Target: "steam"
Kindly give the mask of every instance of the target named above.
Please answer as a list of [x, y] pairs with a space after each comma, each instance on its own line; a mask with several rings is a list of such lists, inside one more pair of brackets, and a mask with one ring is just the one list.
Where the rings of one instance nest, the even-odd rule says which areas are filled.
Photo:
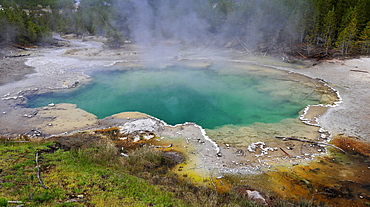
[[[169, 54], [174, 54], [181, 49], [173, 46], [179, 42], [181, 45], [204, 46], [212, 44], [225, 45], [229, 42], [237, 40], [243, 42], [244, 46], [251, 48], [256, 47], [262, 44], [267, 45], [272, 45], [279, 41], [285, 41], [283, 37], [289, 40], [291, 35], [295, 34], [301, 17], [302, 9], [307, 0], [301, 0], [297, 1], [293, 4], [288, 4], [290, 1], [272, 0], [159, 0], [129, 0], [119, 1], [117, 0], [114, 4], [122, 19], [115, 24], [124, 29], [125, 35], [131, 38], [135, 43], [146, 47], [146, 57], [156, 58], [156, 55], [164, 57]], [[292, 24], [291, 19], [297, 20]]]
[[159, 41], [170, 40], [175, 40], [183, 43], [188, 44], [203, 38], [206, 36], [208, 25], [205, 19], [199, 16], [199, 12], [196, 6], [205, 4], [206, 0], [189, 0], [185, 1], [175, 0], [127, 0], [123, 8], [130, 10], [126, 12], [130, 31], [134, 40], [141, 44], [154, 44]]
[[146, 61], [151, 61], [161, 60], [165, 57], [172, 59], [177, 56], [181, 49], [181, 45], [199, 45], [199, 41], [207, 38], [211, 33], [208, 31], [209, 25], [206, 19], [200, 16], [200, 8], [207, 4], [207, 0], [189, 0], [185, 1], [177, 0], [134, 0], [116, 1], [117, 12], [121, 16], [120, 18], [125, 20], [114, 23], [119, 27], [123, 28], [127, 25], [124, 35], [129, 37], [134, 43], [143, 47], [145, 51], [141, 58]]

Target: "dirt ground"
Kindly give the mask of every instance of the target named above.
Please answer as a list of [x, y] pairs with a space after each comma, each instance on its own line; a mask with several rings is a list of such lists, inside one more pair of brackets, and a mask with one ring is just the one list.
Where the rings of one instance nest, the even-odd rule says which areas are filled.
[[23, 56], [24, 57], [5, 57], [5, 55], [1, 55], [3, 56], [0, 56], [0, 86], [9, 83], [22, 80], [27, 75], [35, 72], [33, 67], [32, 67], [25, 65], [25, 62], [27, 57]]
[[336, 59], [324, 61], [314, 66], [307, 68], [302, 68], [294, 70], [294, 72], [305, 74], [313, 78], [319, 78], [327, 81], [329, 85], [330, 85], [338, 91], [342, 101], [338, 106], [329, 108], [327, 112], [318, 119], [321, 126], [335, 134], [340, 134], [357, 138], [366, 142], [370, 142], [370, 129], [368, 124], [370, 117], [370, 90], [370, 58], [366, 57], [361, 58], [344, 60]]

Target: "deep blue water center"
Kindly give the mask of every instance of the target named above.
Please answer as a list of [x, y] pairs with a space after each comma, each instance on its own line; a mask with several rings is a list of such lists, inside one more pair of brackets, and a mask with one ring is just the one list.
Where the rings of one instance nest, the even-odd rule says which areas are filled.
[[92, 71], [89, 75], [94, 79], [91, 83], [81, 86], [76, 89], [71, 89], [36, 95], [28, 97], [27, 107], [41, 107], [53, 103], [74, 103], [80, 108], [94, 114], [100, 119], [120, 112], [137, 111], [151, 115], [173, 125], [188, 122], [193, 122], [205, 128], [211, 129], [225, 125], [247, 125], [255, 122], [274, 123], [286, 118], [294, 118], [298, 116], [298, 112], [303, 109], [306, 105], [315, 103], [311, 101], [293, 101], [290, 96], [279, 97], [271, 95], [272, 91], [260, 89], [266, 84], [271, 84], [270, 80], [276, 80], [276, 78], [251, 73], [247, 71], [231, 70], [222, 67], [192, 68], [184, 66], [172, 66], [164, 69], [132, 68], [114, 68]]

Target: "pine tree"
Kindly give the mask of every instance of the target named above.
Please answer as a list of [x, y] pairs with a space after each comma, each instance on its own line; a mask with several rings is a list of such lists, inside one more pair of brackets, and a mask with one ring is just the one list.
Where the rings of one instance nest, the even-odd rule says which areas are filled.
[[370, 1], [368, 0], [357, 0], [356, 9], [357, 7], [358, 21], [358, 27], [361, 31], [362, 30], [365, 28], [367, 23], [370, 19]]
[[335, 9], [334, 8], [330, 10], [324, 18], [323, 27], [324, 31], [323, 32], [323, 39], [325, 47], [325, 51], [327, 55], [328, 51], [332, 44], [332, 40], [335, 39], [335, 33], [337, 28], [336, 25]]
[[366, 53], [366, 54], [370, 53], [370, 20], [367, 24], [367, 25], [363, 31], [361, 32], [360, 39], [360, 46], [361, 52]]
[[344, 28], [339, 34], [338, 39], [336, 43], [337, 48], [341, 51], [342, 54], [348, 54], [348, 53], [353, 51], [356, 45], [356, 40], [358, 31], [357, 27], [357, 23], [358, 23], [356, 15], [354, 13], [352, 18], [350, 22], [347, 27]]

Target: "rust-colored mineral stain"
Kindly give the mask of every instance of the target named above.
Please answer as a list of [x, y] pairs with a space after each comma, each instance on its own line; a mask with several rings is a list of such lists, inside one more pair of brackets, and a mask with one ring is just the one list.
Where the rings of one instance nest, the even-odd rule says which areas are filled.
[[370, 143], [365, 143], [362, 141], [354, 137], [349, 137], [338, 135], [332, 140], [332, 144], [333, 144], [340, 148], [344, 150], [349, 154], [356, 155], [360, 155], [369, 158], [370, 156]]
[[299, 165], [290, 167], [284, 166], [277, 166], [266, 173], [269, 184], [265, 189], [274, 192], [284, 199], [288, 199], [301, 200], [299, 199], [311, 200], [317, 203], [323, 202], [328, 205], [335, 206], [368, 206], [370, 203], [370, 182], [369, 178], [370, 172], [370, 163], [364, 156], [348, 156], [341, 154], [334, 154], [330, 156], [319, 157], [314, 161], [306, 165]]
[[[260, 174], [229, 177], [227, 183], [231, 183], [231, 190], [237, 186], [245, 186], [252, 187], [271, 196], [276, 196], [285, 200], [306, 201], [311, 201], [315, 204], [319, 205], [323, 203], [329, 206], [348, 206], [361, 207], [370, 206], [370, 163], [369, 158], [370, 144], [361, 142], [360, 140], [354, 138], [341, 136], [336, 136], [331, 143], [345, 150], [347, 154], [337, 150], [333, 149], [328, 155], [316, 157], [313, 161], [302, 164], [292, 165], [287, 163], [273, 166], [268, 170]], [[292, 156], [287, 159], [293, 159]], [[343, 148], [348, 145], [347, 149]]]
[[[220, 193], [225, 193], [230, 191], [237, 186], [249, 186], [273, 196], [277, 196], [283, 199], [300, 201], [301, 200], [312, 201], [316, 204], [324, 203], [331, 206], [370, 206], [370, 163], [369, 159], [370, 151], [370, 144], [352, 137], [338, 136], [334, 137], [331, 143], [347, 152], [346, 154], [333, 148], [328, 155], [315, 157], [314, 161], [297, 163], [293, 165], [288, 162], [284, 162], [284, 164], [273, 164], [270, 169], [260, 174], [254, 175], [240, 175], [235, 178], [227, 176], [213, 177], [211, 172], [195, 170], [199, 167], [200, 158], [193, 155], [194, 148], [190, 147], [184, 147], [187, 141], [183, 139], [162, 140], [155, 136], [152, 139], [135, 142], [135, 146], [140, 145], [145, 143], [162, 150], [167, 151], [176, 151], [180, 152], [186, 156], [186, 160], [173, 168], [173, 172], [177, 173], [180, 178], [191, 181], [195, 185], [208, 187], [214, 189]], [[117, 127], [95, 131], [96, 134], [102, 134], [110, 136], [114, 140], [116, 144], [130, 148], [128, 144], [132, 140], [131, 137], [126, 135], [127, 140], [121, 140], [117, 137], [121, 136]], [[283, 150], [288, 159], [294, 159], [294, 157]], [[145, 133], [140, 135], [144, 137]]]

